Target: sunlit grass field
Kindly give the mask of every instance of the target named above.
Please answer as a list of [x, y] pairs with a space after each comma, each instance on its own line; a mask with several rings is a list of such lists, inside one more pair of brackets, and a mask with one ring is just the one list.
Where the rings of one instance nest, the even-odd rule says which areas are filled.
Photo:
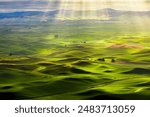
[[59, 99], [57, 100], [68, 99], [98, 100], [105, 99], [150, 99], [150, 26], [144, 26], [136, 24], [124, 23], [104, 23], [97, 21], [53, 21], [55, 22], [43, 23], [36, 25], [26, 25], [0, 26], [0, 99]]

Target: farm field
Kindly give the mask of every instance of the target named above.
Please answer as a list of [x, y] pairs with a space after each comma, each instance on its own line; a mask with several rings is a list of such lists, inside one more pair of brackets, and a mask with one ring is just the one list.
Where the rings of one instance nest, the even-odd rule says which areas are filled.
[[0, 99], [42, 99], [46, 100], [51, 99], [62, 100], [72, 99], [74, 100], [79, 99], [83, 100], [118, 99], [150, 99], [150, 31], [150, 23], [145, 26], [138, 24], [109, 22], [91, 21], [89, 20], [85, 21], [75, 20], [69, 21], [53, 21], [34, 24], [18, 25], [0, 25]]

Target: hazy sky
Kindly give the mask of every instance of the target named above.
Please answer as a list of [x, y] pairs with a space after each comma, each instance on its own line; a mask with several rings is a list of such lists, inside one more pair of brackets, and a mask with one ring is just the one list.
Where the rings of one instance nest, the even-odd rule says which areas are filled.
[[59, 9], [72, 10], [96, 10], [106, 8], [112, 8], [122, 10], [132, 10], [137, 11], [150, 10], [150, 0], [0, 0], [0, 12], [6, 12], [23, 11], [37, 11], [35, 10], [41, 11], [46, 10], [46, 11]]

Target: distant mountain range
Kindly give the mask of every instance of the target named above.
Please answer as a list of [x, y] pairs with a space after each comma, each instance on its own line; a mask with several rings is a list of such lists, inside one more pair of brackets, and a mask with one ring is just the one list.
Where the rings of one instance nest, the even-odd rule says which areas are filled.
[[18, 12], [4, 13], [0, 13], [0, 17], [1, 19], [4, 18], [20, 18], [34, 16], [42, 16], [46, 14], [46, 15], [51, 16], [55, 16], [53, 15], [57, 14], [57, 11], [41, 12], [43, 11], [21, 11], [23, 12]]
[[[87, 18], [89, 14], [93, 15], [91, 14], [95, 15], [96, 12], [97, 17], [101, 17], [102, 15], [106, 15], [112, 18], [118, 17], [121, 16], [148, 16], [149, 18], [150, 14], [150, 11], [124, 11], [118, 10], [107, 8], [108, 9], [103, 9], [95, 11], [77, 11], [67, 10], [62, 12], [65, 14], [62, 14], [66, 17], [70, 17], [68, 16], [73, 15], [76, 17], [76, 16], [79, 17], [84, 13], [85, 16], [86, 14]], [[4, 13], [0, 13], [0, 19], [9, 18], [23, 18], [35, 16], [35, 17], [39, 17], [39, 18], [43, 16], [47, 16], [49, 18], [53, 18], [60, 13], [59, 10], [56, 10], [52, 11], [45, 12], [41, 11], [28, 11], [18, 12]]]

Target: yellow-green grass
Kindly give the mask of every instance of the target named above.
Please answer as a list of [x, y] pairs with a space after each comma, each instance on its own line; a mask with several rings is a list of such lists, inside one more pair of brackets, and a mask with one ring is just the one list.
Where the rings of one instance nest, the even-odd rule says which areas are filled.
[[[150, 47], [149, 43], [150, 34], [148, 31], [148, 27], [144, 28], [137, 27], [130, 24], [112, 24], [94, 23], [74, 21], [74, 22], [67, 21], [65, 22], [58, 22], [48, 23], [46, 27], [45, 25], [30, 26], [30, 30], [24, 26], [14, 26], [0, 27], [0, 99], [150, 99]], [[7, 28], [12, 31], [6, 33]]]

